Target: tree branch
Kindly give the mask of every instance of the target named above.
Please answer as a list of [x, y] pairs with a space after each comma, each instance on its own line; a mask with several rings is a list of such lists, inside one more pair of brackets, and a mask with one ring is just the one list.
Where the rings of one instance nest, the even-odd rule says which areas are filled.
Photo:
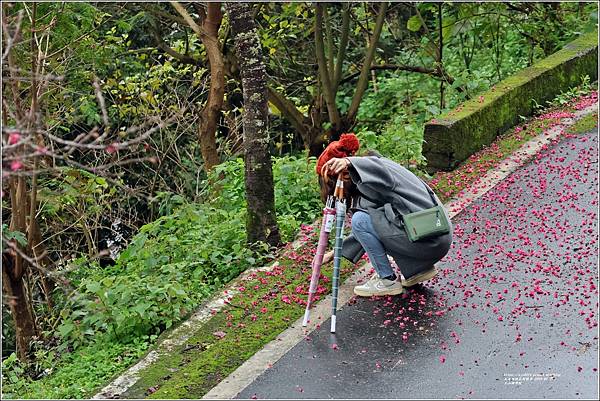
[[294, 127], [300, 135], [307, 146], [311, 144], [307, 134], [307, 124], [305, 124], [306, 118], [291, 101], [270, 86], [267, 86], [269, 103], [270, 102], [275, 105]]
[[169, 20], [177, 23], [181, 25], [187, 25], [187, 23], [184, 19], [163, 11], [155, 7], [150, 6], [146, 3], [147, 4], [143, 4], [143, 8], [147, 11], [158, 16], [163, 17]]
[[203, 28], [196, 23], [185, 9], [179, 2], [175, 1], [171, 1], [172, 6], [176, 9], [190, 28], [201, 38], [210, 36]]
[[151, 31], [156, 43], [157, 48], [162, 51], [176, 59], [184, 63], [194, 65], [199, 65], [200, 61], [194, 58], [184, 54], [179, 53], [173, 49], [165, 42], [160, 33], [159, 29], [157, 25], [153, 23], [151, 26]]
[[528, 7], [517, 7], [516, 5], [512, 4], [509, 2], [503, 2], [508, 8], [521, 13], [528, 14], [530, 13], [530, 8]]
[[[413, 72], [425, 74], [437, 77], [445, 76], [446, 81], [451, 84], [454, 82], [454, 78], [450, 76], [444, 71], [441, 72], [436, 69], [427, 68], [425, 67], [405, 65], [387, 64], [382, 65], [374, 65], [370, 67], [370, 70], [397, 70]], [[351, 81], [355, 78], [361, 74], [361, 72], [356, 72], [345, 77], [340, 81], [340, 85], [341, 84]]]
[[328, 71], [330, 79], [332, 84], [332, 88], [335, 87], [334, 74], [334, 53], [333, 38], [330, 19], [328, 8], [326, 3], [323, 10], [324, 15], [325, 31], [327, 44], [328, 62]]
[[357, 112], [364, 93], [366, 90], [368, 83], [368, 76], [375, 53], [383, 25], [388, 4], [387, 2], [382, 2], [380, 8], [373, 34], [371, 38], [370, 44], [367, 50], [361, 73], [359, 77], [359, 81], [350, 106], [348, 110], [347, 117], [348, 121], [353, 121]]
[[344, 5], [342, 13], [342, 30], [341, 35], [340, 42], [337, 55], [334, 76], [333, 80], [334, 88], [334, 92], [337, 92], [338, 87], [340, 83], [341, 75], [343, 64], [346, 54], [346, 50], [348, 42], [349, 33], [350, 13], [350, 9], [348, 5]]
[[[423, 17], [418, 8], [418, 3], [414, 5], [415, 9], [423, 27], [424, 27], [426, 34], [426, 35], [430, 42], [435, 44], [435, 41], [432, 36], [429, 30]], [[439, 60], [439, 55], [437, 52], [438, 49], [434, 46], [435, 50], [436, 50], [436, 54], [433, 55], [436, 60]], [[427, 52], [427, 47], [425, 47], [425, 48]]]
[[323, 8], [321, 3], [316, 3], [315, 22], [315, 43], [319, 74], [323, 88], [323, 93], [327, 105], [327, 109], [330, 121], [337, 130], [341, 124], [341, 119], [335, 101], [335, 93], [331, 84], [330, 77], [327, 66], [324, 50], [324, 44], [322, 28], [323, 20]]

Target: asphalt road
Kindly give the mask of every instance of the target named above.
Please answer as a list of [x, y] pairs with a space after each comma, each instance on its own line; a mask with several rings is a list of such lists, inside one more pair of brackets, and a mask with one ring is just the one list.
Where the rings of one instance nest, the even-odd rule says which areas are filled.
[[449, 255], [437, 265], [441, 272], [435, 279], [400, 296], [355, 300], [338, 311], [337, 334], [329, 334], [329, 320], [295, 347], [239, 394], [238, 398], [278, 399], [321, 398], [351, 399], [404, 398], [564, 398], [598, 399], [598, 216], [598, 132], [594, 131], [562, 140], [539, 154], [533, 161], [519, 169], [455, 218], [455, 240]]

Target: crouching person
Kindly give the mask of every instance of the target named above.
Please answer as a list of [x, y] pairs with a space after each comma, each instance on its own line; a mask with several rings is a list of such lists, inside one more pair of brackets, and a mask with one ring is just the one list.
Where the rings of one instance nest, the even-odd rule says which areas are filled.
[[[402, 294], [404, 287], [409, 287], [436, 277], [437, 271], [434, 264], [443, 258], [449, 250], [452, 242], [452, 226], [446, 210], [441, 206], [442, 220], [446, 229], [444, 233], [417, 240], [408, 235], [403, 216], [440, 206], [441, 202], [429, 187], [420, 179], [407, 169], [396, 163], [373, 152], [366, 156], [354, 156], [359, 147], [358, 138], [353, 134], [343, 134], [339, 141], [332, 142], [323, 152], [317, 161], [317, 169], [323, 202], [333, 193], [338, 175], [344, 182], [344, 193], [351, 218], [352, 232], [343, 242], [342, 255], [353, 263], [357, 262], [366, 252], [376, 273], [369, 281], [354, 288], [355, 295], [368, 297], [373, 296]], [[399, 268], [404, 279], [397, 277], [388, 259], [388, 255], [392, 257]], [[333, 251], [324, 256], [324, 264], [333, 259]]]

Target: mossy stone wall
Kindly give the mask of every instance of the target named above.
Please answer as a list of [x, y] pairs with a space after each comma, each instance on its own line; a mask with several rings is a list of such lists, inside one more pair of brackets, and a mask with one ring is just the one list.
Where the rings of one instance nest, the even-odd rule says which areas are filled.
[[491, 143], [500, 134], [519, 122], [519, 116], [529, 116], [533, 114], [535, 102], [543, 104], [562, 92], [581, 83], [582, 76], [588, 75], [594, 82], [598, 77], [598, 31], [582, 35], [557, 52], [527, 68], [505, 79], [486, 92], [464, 103], [455, 109], [427, 123], [424, 132], [423, 154], [427, 159], [429, 172], [440, 170], [451, 170], [474, 153]]

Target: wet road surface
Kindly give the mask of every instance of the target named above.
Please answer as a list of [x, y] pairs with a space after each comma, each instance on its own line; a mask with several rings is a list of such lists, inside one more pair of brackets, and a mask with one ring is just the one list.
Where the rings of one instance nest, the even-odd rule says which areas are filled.
[[358, 298], [338, 311], [336, 335], [329, 334], [329, 320], [324, 323], [239, 394], [237, 398], [326, 398], [349, 399], [408, 398], [597, 398], [598, 394], [598, 226], [598, 133], [594, 132], [566, 138], [538, 154], [534, 160], [515, 172], [455, 218], [455, 240], [450, 253], [437, 265], [440, 272], [436, 278], [399, 296], [368, 299]]

